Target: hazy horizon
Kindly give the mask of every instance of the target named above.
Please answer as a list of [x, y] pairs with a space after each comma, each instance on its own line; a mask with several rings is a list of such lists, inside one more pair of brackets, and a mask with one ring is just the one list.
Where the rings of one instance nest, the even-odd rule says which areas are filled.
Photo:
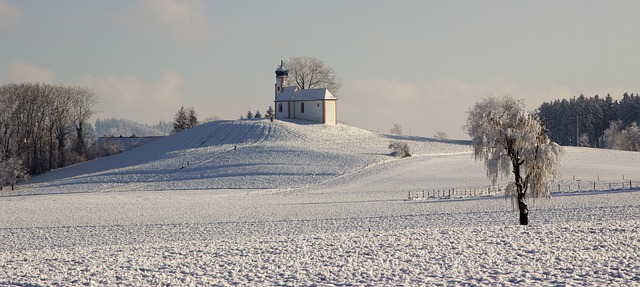
[[216, 116], [225, 119], [237, 119], [248, 110], [265, 112], [273, 102], [274, 72], [281, 59], [297, 56], [315, 56], [334, 69], [343, 82], [338, 105], [339, 121], [374, 131], [387, 132], [398, 122], [407, 134], [429, 136], [443, 130], [451, 138], [467, 138], [462, 129], [468, 108], [481, 97], [509, 95], [525, 100], [531, 110], [543, 102], [561, 98], [610, 94], [618, 100], [624, 92], [638, 93], [639, 89], [640, 59], [634, 49], [640, 41], [635, 20], [640, 3], [632, 1], [538, 1], [534, 2], [474, 1], [347, 1], [312, 2], [280, 1], [275, 2], [253, 1], [216, 2], [163, 0], [153, 1], [69, 1], [61, 2], [0, 0], [0, 76], [2, 83], [32, 81], [87, 85], [95, 90], [100, 99], [94, 119], [116, 117], [149, 124], [171, 120], [180, 106], [193, 106], [201, 118]]

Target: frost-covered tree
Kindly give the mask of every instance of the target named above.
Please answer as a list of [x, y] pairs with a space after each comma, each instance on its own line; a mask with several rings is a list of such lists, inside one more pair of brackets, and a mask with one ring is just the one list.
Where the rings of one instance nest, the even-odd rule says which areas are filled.
[[15, 157], [20, 159], [31, 175], [35, 175], [84, 160], [87, 153], [87, 149], [93, 138], [90, 133], [93, 129], [88, 121], [95, 112], [92, 107], [98, 102], [94, 91], [87, 87], [40, 83], [11, 83], [0, 86], [0, 148], [4, 154], [4, 159]]
[[559, 145], [549, 140], [538, 117], [526, 110], [524, 102], [507, 97], [500, 99], [489, 97], [475, 104], [468, 112], [466, 129], [472, 140], [475, 158], [484, 161], [488, 176], [495, 185], [499, 177], [504, 177], [513, 172], [514, 181], [508, 185], [506, 192], [512, 199], [512, 203], [517, 203], [519, 211], [519, 221], [521, 225], [528, 225], [528, 215], [527, 198], [537, 198], [541, 196], [549, 197], [550, 192], [548, 183], [558, 174], [559, 160], [562, 151]]
[[256, 110], [255, 115], [254, 113], [254, 118], [258, 119], [262, 118], [262, 115], [259, 110]]
[[252, 110], [248, 110], [246, 114], [246, 118], [248, 119], [252, 119], [254, 116], [252, 112], [250, 111]]
[[205, 118], [204, 122], [207, 123], [219, 120], [221, 119], [220, 117], [213, 115], [215, 116], [209, 116]]
[[86, 154], [88, 145], [86, 141], [87, 135], [86, 129], [89, 125], [88, 120], [95, 114], [95, 110], [93, 108], [98, 102], [95, 92], [92, 88], [79, 86], [68, 87], [71, 91], [69, 92], [72, 110], [70, 114], [76, 131], [76, 137], [73, 150], [82, 158]]
[[390, 133], [393, 135], [397, 135], [402, 136], [403, 134], [403, 130], [401, 125], [397, 123], [396, 122], [391, 130], [390, 128]]
[[8, 160], [0, 161], [0, 187], [10, 185], [12, 190], [14, 190], [14, 185], [20, 181], [27, 180], [29, 176], [27, 171], [20, 159], [13, 157], [15, 158], [9, 158]]
[[621, 121], [612, 121], [609, 127], [604, 133], [604, 137], [605, 143], [608, 148], [619, 150], [636, 151], [640, 151], [640, 127], [635, 123], [637, 122], [633, 122], [627, 127], [621, 130]]
[[392, 155], [396, 157], [403, 158], [410, 157], [411, 155], [410, 149], [408, 143], [400, 141], [392, 141], [389, 146], [389, 149], [393, 150], [392, 151]]
[[436, 139], [442, 140], [446, 140], [448, 139], [448, 135], [444, 131], [440, 131], [438, 132], [434, 135], [435, 140]]
[[300, 89], [327, 88], [333, 95], [337, 97], [339, 91], [342, 86], [342, 82], [337, 76], [334, 70], [330, 67], [326, 66], [323, 61], [314, 57], [290, 57], [285, 63], [289, 73], [289, 82], [296, 85]]

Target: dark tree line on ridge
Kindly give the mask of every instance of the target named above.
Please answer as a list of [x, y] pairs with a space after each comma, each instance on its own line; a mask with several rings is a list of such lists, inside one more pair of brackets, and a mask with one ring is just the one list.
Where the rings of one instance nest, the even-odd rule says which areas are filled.
[[[545, 102], [538, 109], [538, 113], [547, 130], [549, 138], [560, 145], [633, 150], [634, 143], [628, 141], [635, 141], [637, 126], [640, 121], [640, 95], [636, 94], [625, 93], [621, 100], [615, 100], [609, 95], [603, 98], [598, 96], [586, 97], [582, 95], [569, 99], [559, 99], [552, 102]], [[636, 144], [640, 144], [640, 138]]]
[[[89, 87], [39, 83], [21, 83], [0, 85], [0, 167], [5, 167], [3, 174], [16, 173], [16, 170], [24, 168], [26, 173], [35, 175], [82, 161], [87, 160], [90, 144], [90, 133], [94, 130], [88, 121], [94, 113], [93, 107], [98, 102], [94, 91]], [[4, 184], [11, 184], [15, 179], [15, 174], [9, 178], [0, 178], [0, 186]], [[20, 162], [20, 167], [10, 163]], [[10, 165], [13, 171], [8, 171]]]

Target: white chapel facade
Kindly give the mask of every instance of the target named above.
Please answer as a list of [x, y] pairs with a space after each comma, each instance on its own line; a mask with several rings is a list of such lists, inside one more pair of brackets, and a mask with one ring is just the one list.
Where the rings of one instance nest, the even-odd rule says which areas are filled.
[[280, 65], [276, 70], [275, 97], [275, 117], [278, 119], [301, 119], [326, 124], [336, 125], [338, 123], [337, 110], [337, 98], [325, 88], [308, 89], [300, 90], [295, 86], [288, 86], [288, 71], [284, 66], [283, 60]]

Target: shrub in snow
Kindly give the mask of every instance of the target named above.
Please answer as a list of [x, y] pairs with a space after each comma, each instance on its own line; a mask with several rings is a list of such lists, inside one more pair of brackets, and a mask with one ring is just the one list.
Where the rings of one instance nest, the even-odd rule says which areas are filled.
[[403, 158], [410, 157], [411, 155], [409, 146], [406, 142], [396, 141], [392, 141], [389, 146], [389, 149], [393, 149], [391, 154], [396, 157]]
[[11, 158], [5, 161], [0, 161], [0, 187], [7, 185], [11, 186], [13, 191], [14, 184], [18, 182], [23, 180], [27, 180], [29, 177], [28, 173], [26, 169], [18, 158]]
[[548, 183], [558, 174], [559, 159], [561, 149], [559, 145], [549, 140], [538, 117], [526, 110], [524, 102], [507, 97], [500, 99], [489, 97], [475, 104], [468, 112], [466, 130], [471, 137], [476, 160], [483, 160], [489, 177], [495, 186], [498, 175], [503, 177], [513, 173], [515, 177], [514, 182], [508, 186], [506, 193], [512, 198], [513, 203], [517, 202], [520, 214], [520, 225], [528, 225], [528, 210], [525, 198], [532, 196], [536, 198], [542, 195], [548, 197], [550, 192]]

